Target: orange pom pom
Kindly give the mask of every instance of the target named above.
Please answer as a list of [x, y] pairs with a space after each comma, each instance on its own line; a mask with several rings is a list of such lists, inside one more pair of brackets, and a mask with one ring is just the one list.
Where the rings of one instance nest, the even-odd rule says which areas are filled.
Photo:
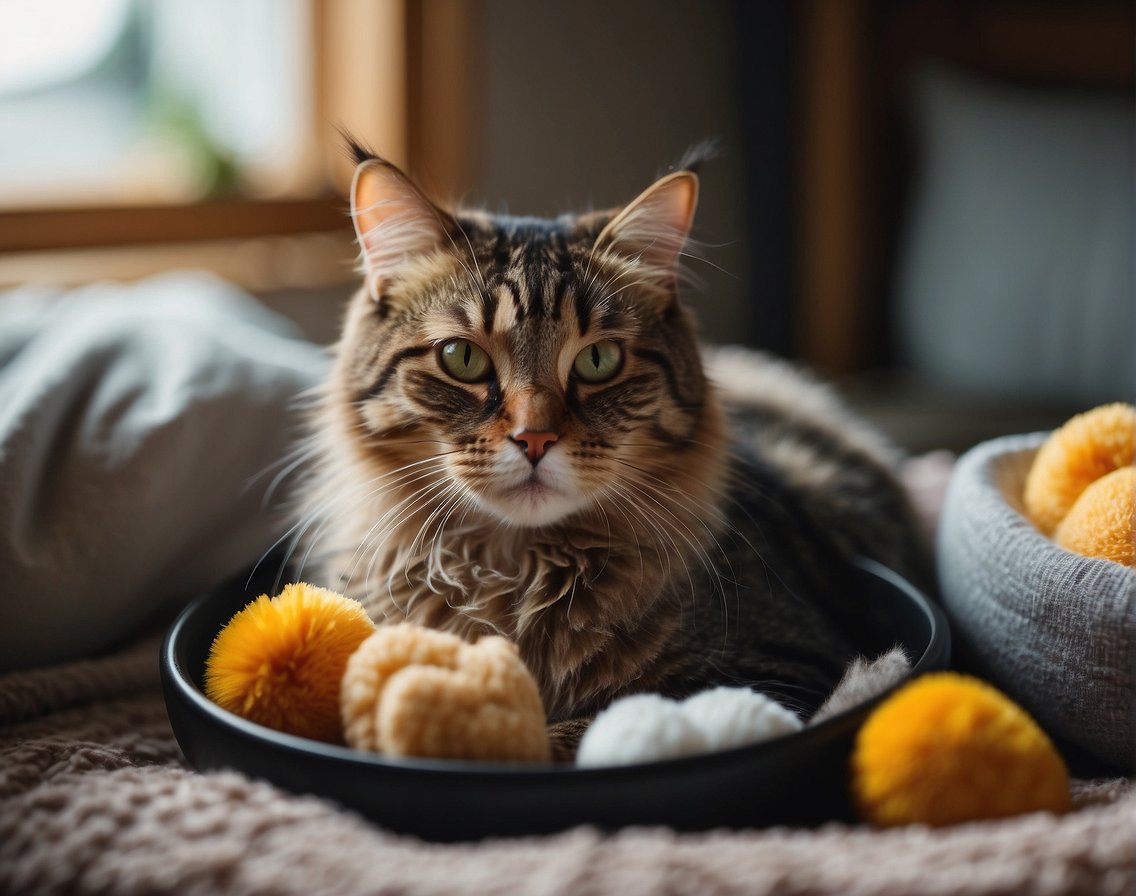
[[1114, 471], [1088, 486], [1058, 526], [1054, 537], [1057, 544], [1066, 549], [1082, 555], [1106, 559], [1129, 566], [1136, 566], [1136, 466], [1128, 466]]
[[1113, 471], [1136, 462], [1136, 407], [1121, 402], [1096, 408], [1072, 418], [1048, 438], [1039, 450], [1028, 473], [1023, 492], [1023, 500], [1027, 514], [1041, 532], [1050, 536], [1076, 501], [1091, 483]]
[[1064, 762], [1034, 720], [999, 691], [973, 678], [953, 673], [936, 673], [914, 680], [877, 706], [858, 734], [852, 758], [852, 796], [862, 818], [882, 826], [922, 823], [937, 826], [972, 820], [991, 819], [1040, 810], [1064, 812], [1069, 806], [1069, 782]]
[[285, 732], [328, 742], [342, 742], [339, 702], [340, 683], [349, 657], [376, 628], [360, 604], [329, 590], [302, 584], [287, 585], [275, 599], [263, 594], [237, 613], [215, 638], [206, 664], [205, 693], [222, 707], [252, 721]]

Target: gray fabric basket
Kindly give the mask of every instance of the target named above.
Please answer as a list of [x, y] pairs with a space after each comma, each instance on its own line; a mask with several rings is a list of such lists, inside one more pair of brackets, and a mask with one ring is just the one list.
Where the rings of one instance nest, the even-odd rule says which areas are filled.
[[1020, 501], [1024, 482], [1034, 455], [1047, 433], [1000, 438], [975, 447], [959, 460], [947, 491], [938, 537], [939, 578], [944, 606], [952, 626], [957, 665], [993, 683], [1029, 711], [1053, 736], [1079, 747], [1096, 759], [1129, 773], [1136, 770], [1136, 570], [1109, 561], [1079, 556], [1057, 547], [1025, 518]]

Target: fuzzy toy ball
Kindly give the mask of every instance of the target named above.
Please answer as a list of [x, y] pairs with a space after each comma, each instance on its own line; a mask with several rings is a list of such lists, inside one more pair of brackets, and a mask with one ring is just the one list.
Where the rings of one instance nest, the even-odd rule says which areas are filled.
[[1069, 779], [1064, 763], [1046, 735], [1024, 711], [997, 690], [976, 679], [952, 672], [928, 674], [900, 688], [875, 709], [858, 734], [852, 757], [850, 790], [861, 817], [879, 826], [918, 824], [937, 826], [975, 820], [1000, 818], [1033, 811], [1063, 812], [1069, 808]]
[[222, 707], [245, 718], [280, 731], [327, 742], [342, 743], [339, 704], [340, 683], [349, 657], [376, 628], [360, 603], [328, 590], [300, 583], [286, 586], [277, 597], [260, 596], [235, 615], [213, 641], [206, 664], [205, 689], [207, 696]]
[[1023, 500], [1027, 514], [1041, 532], [1048, 536], [1052, 535], [1061, 521], [1090, 484], [1117, 469], [1136, 463], [1136, 407], [1121, 402], [1098, 407], [1072, 418], [1049, 437], [1040, 448], [1029, 470], [1024, 487]]
[[580, 767], [600, 767], [650, 762], [722, 750], [768, 740], [800, 730], [803, 725], [797, 716], [769, 697], [746, 688], [719, 687], [699, 694], [680, 702], [653, 694], [632, 695], [617, 700], [597, 716], [584, 734], [575, 761]]
[[1088, 486], [1059, 524], [1054, 535], [1056, 543], [1067, 550], [1087, 556], [1102, 558], [1132, 567], [1136, 565], [1136, 466], [1127, 466], [1109, 473]]
[[352, 747], [400, 756], [527, 762], [550, 761], [551, 755], [545, 716], [536, 682], [522, 661], [515, 644], [501, 637], [487, 636], [470, 645], [454, 635], [409, 624], [379, 627], [350, 657], [341, 682], [340, 707], [346, 741]]

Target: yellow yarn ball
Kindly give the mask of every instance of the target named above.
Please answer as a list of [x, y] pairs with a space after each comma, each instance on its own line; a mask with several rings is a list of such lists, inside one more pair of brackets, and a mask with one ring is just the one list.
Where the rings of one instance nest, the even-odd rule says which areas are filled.
[[858, 733], [852, 757], [851, 788], [854, 802], [862, 818], [880, 826], [919, 824], [938, 826], [974, 820], [999, 818], [1034, 811], [1064, 812], [1069, 806], [1069, 781], [1065, 764], [1046, 735], [1026, 712], [991, 686], [971, 677], [948, 672], [926, 675], [906, 685], [878, 706]]
[[289, 585], [274, 599], [263, 594], [236, 614], [214, 639], [206, 664], [205, 689], [208, 697], [224, 708], [250, 720], [283, 732], [339, 744], [343, 739], [339, 708], [340, 683], [349, 657], [376, 629], [361, 604], [329, 590], [300, 583]]
[[1088, 486], [1059, 524], [1054, 534], [1054, 541], [1065, 549], [1086, 556], [1102, 558], [1131, 567], [1136, 567], [1136, 466], [1126, 466], [1105, 475]]
[[1095, 408], [1072, 418], [1049, 436], [1040, 448], [1031, 465], [1023, 488], [1023, 504], [1029, 517], [1043, 534], [1051, 535], [1066, 514], [1089, 485], [1112, 471], [1136, 462], [1136, 407], [1123, 403], [1115, 403]]

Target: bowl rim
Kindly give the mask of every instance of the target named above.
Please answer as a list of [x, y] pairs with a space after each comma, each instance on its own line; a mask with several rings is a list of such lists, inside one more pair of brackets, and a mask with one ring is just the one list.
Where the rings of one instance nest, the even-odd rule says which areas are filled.
[[319, 758], [362, 768], [431, 775], [473, 775], [488, 780], [500, 778], [516, 781], [557, 778], [567, 781], [601, 780], [610, 777], [651, 776], [712, 763], [727, 763], [742, 758], [749, 760], [781, 752], [806, 749], [811, 740], [825, 741], [832, 735], [855, 726], [856, 720], [909, 681], [926, 672], [948, 667], [951, 641], [949, 625], [941, 607], [904, 578], [882, 564], [865, 557], [854, 557], [853, 565], [902, 592], [928, 624], [927, 645], [904, 679], [876, 696], [848, 708], [814, 725], [805, 724], [800, 730], [765, 741], [711, 752], [623, 765], [580, 767], [572, 763], [534, 763], [388, 756], [290, 734], [253, 722], [225, 709], [210, 700], [197, 685], [192, 671], [184, 667], [178, 652], [184, 648], [185, 631], [217, 596], [218, 588], [198, 596], [180, 612], [168, 630], [161, 646], [160, 663], [163, 682], [212, 724], [226, 728], [247, 740], [262, 742], [276, 750], [313, 759]]

